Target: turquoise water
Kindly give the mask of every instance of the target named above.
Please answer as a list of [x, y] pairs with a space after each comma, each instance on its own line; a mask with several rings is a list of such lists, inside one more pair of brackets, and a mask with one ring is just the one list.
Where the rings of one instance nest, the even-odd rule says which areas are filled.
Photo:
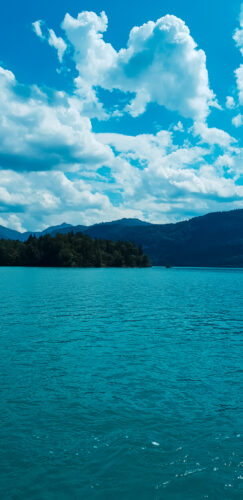
[[243, 270], [188, 269], [50, 269], [0, 268], [0, 354], [1, 394], [0, 405], [1, 423], [0, 500], [71, 500], [75, 499], [124, 500], [152, 500], [243, 499], [242, 414], [242, 390]]

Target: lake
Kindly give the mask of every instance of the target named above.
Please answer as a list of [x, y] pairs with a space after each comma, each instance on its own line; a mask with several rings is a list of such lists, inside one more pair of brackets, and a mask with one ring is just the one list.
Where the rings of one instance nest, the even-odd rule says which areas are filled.
[[243, 307], [243, 270], [203, 269], [165, 269], [157, 267], [149, 269], [68, 269], [0, 268], [0, 389], [1, 439], [0, 482], [1, 500], [138, 500], [243, 499], [242, 413], [243, 371], [242, 367]]

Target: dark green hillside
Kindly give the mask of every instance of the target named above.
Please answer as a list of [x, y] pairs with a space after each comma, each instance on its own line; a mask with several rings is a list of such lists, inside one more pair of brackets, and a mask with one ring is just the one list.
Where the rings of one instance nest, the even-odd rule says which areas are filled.
[[16, 240], [0, 240], [0, 266], [27, 266], [50, 267], [148, 267], [151, 265], [148, 258], [143, 252], [141, 246], [137, 247], [132, 243], [128, 242], [115, 242], [107, 240], [95, 239], [81, 233], [71, 233], [67, 234], [58, 234], [53, 237], [48, 234], [40, 237], [30, 236], [27, 241], [23, 242]]
[[173, 224], [153, 224], [146, 226], [125, 226], [121, 227], [119, 223], [111, 225], [102, 224], [90, 227], [84, 232], [93, 237], [101, 237], [113, 240], [132, 241], [137, 245], [141, 244], [144, 250], [151, 260], [153, 265], [191, 266], [243, 267], [243, 209], [226, 212], [213, 213], [186, 221]]

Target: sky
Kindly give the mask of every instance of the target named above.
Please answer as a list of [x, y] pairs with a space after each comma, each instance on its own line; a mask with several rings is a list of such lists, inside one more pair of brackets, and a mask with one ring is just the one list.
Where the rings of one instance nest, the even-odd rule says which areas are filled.
[[9, 0], [1, 6], [0, 33], [0, 224], [18, 230], [40, 230], [63, 222], [88, 225], [100, 222], [133, 217], [156, 223], [174, 222], [210, 212], [243, 208], [243, 3], [239, 0], [206, 0], [199, 2], [188, 0], [134, 1], [123, 0], [122, 5], [112, 1], [44, 0], [40, 2]]

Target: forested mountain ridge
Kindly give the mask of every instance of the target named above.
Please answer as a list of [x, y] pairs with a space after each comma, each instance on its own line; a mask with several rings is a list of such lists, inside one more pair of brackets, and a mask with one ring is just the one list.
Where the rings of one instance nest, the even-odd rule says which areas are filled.
[[[76, 232], [81, 232], [94, 238], [103, 238], [115, 241], [133, 241], [136, 245], [140, 245], [149, 257], [154, 265], [189, 266], [210, 266], [243, 267], [243, 209], [233, 210], [234, 211], [212, 213], [184, 221], [172, 224], [152, 224], [136, 219], [123, 219], [109, 223], [103, 223], [90, 226], [72, 226], [66, 225], [50, 228], [44, 231], [50, 234]], [[26, 239], [30, 233], [19, 233], [13, 231], [12, 239]], [[9, 233], [3, 238], [11, 238], [10, 229], [2, 228]], [[1, 226], [0, 228], [0, 239], [1, 237]], [[41, 233], [37, 233], [38, 238]]]
[[144, 250], [151, 260], [153, 265], [190, 266], [242, 267], [243, 267], [243, 209], [226, 212], [214, 213], [173, 224], [152, 224], [148, 226], [124, 227], [120, 229], [119, 225], [101, 227], [101, 225], [94, 226], [88, 229], [86, 233], [94, 237], [103, 237], [116, 240], [133, 241], [136, 245], [141, 244]]
[[80, 232], [87, 232], [94, 228], [94, 230], [99, 227], [103, 229], [107, 227], [113, 228], [117, 226], [121, 228], [131, 227], [138, 226], [148, 226], [152, 225], [151, 223], [139, 220], [140, 219], [126, 219], [124, 218], [119, 220], [110, 222], [104, 222], [90, 226], [81, 225], [73, 226], [71, 224], [63, 223], [59, 225], [49, 227], [42, 231], [30, 231], [21, 233], [17, 231], [0, 225], [0, 239], [9, 239], [22, 241], [26, 241], [30, 235], [34, 236], [39, 237], [46, 234], [49, 234], [53, 236], [59, 233], [64, 234], [68, 233], [72, 231], [75, 233]]

